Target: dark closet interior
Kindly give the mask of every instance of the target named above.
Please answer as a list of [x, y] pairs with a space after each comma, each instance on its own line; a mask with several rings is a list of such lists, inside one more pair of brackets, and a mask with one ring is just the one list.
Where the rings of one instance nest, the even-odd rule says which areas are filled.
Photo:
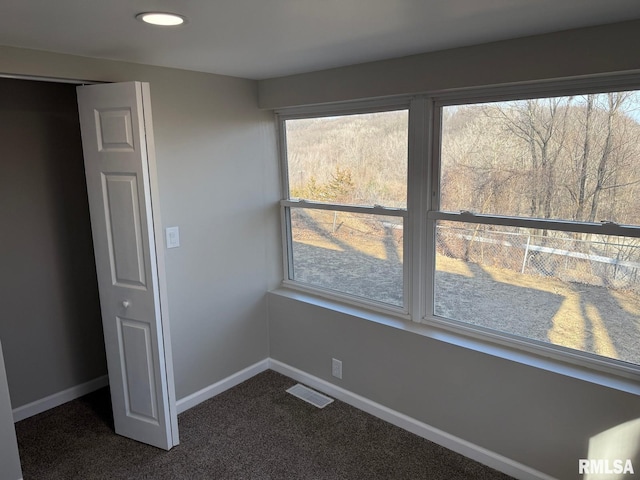
[[0, 304], [3, 308], [0, 320], [0, 338], [3, 346], [9, 389], [14, 409], [100, 377], [107, 373], [82, 152], [75, 87], [71, 84], [0, 78]]

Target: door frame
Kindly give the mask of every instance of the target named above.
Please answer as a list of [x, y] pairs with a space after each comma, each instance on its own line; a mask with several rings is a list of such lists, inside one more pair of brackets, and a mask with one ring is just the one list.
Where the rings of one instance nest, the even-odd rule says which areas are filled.
[[[148, 153], [147, 158], [149, 173], [152, 221], [156, 247], [156, 262], [158, 277], [158, 291], [160, 303], [162, 338], [164, 346], [164, 351], [169, 411], [171, 426], [173, 446], [179, 445], [175, 384], [170, 329], [168, 301], [168, 293], [166, 277], [165, 248], [163, 238], [163, 231], [159, 201], [159, 194], [155, 142], [153, 128], [150, 132], [146, 132]], [[118, 83], [110, 81], [88, 80], [39, 76], [7, 74], [0, 72], [0, 77], [21, 80], [71, 84], [75, 86], [111, 83]], [[150, 98], [148, 84], [143, 82], [143, 109], [151, 111]], [[119, 80], [124, 82], [134, 80]], [[78, 141], [82, 142], [80, 136]]]

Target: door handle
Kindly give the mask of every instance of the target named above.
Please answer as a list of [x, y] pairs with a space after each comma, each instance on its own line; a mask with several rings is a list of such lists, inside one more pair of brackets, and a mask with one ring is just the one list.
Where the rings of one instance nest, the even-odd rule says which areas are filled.
[[122, 302], [122, 306], [126, 309], [131, 305], [131, 302], [129, 300], [125, 300]]

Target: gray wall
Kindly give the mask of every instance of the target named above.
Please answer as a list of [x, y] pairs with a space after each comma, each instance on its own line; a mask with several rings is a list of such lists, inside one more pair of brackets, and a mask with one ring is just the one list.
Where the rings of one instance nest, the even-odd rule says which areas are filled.
[[323, 71], [264, 80], [259, 82], [259, 104], [261, 108], [275, 108], [404, 94], [460, 88], [579, 76], [640, 69], [640, 57], [636, 49], [640, 41], [640, 20], [619, 23], [497, 42], [333, 69]]
[[[434, 427], [559, 479], [577, 479], [578, 458], [605, 458], [618, 452], [625, 458], [635, 459], [634, 468], [640, 460], [639, 450], [629, 452], [630, 438], [640, 439], [640, 427], [636, 421], [633, 433], [620, 438], [608, 436], [608, 447], [598, 452], [589, 452], [589, 439], [640, 417], [640, 403], [638, 396], [458, 346], [419, 334], [341, 313], [273, 293], [269, 299], [271, 357]], [[343, 361], [343, 380], [338, 380], [331, 376], [331, 357]]]
[[18, 407], [106, 374], [106, 363], [89, 217], [75, 89], [73, 85], [0, 79], [0, 235], [0, 303], [3, 309], [0, 321], [0, 337], [4, 345], [6, 370], [13, 406]]
[[[536, 368], [432, 338], [425, 329], [391, 327], [337, 312], [273, 292], [269, 298], [270, 354], [272, 358], [319, 377], [435, 427], [560, 479], [578, 478], [578, 459], [587, 457], [591, 437], [608, 438], [609, 453], [627, 454], [613, 428], [626, 424], [635, 428], [635, 446], [640, 436], [638, 422], [627, 424], [640, 418], [640, 400], [638, 396], [571, 377]], [[263, 81], [259, 83], [261, 108], [270, 108], [456, 88], [625, 71], [639, 68], [640, 21], [634, 21], [427, 54]], [[330, 368], [332, 356], [344, 361], [344, 380], [332, 378]], [[601, 450], [600, 455], [591, 451], [592, 458], [607, 458]], [[635, 454], [637, 469], [640, 448], [636, 447]], [[638, 382], [627, 382], [637, 392]]]
[[2, 347], [0, 342], [0, 477], [6, 480], [17, 480], [22, 478], [22, 474], [14, 425], [8, 386], [6, 379]]
[[157, 155], [161, 212], [164, 226], [180, 226], [181, 247], [166, 252], [169, 312], [177, 399], [182, 398], [214, 383], [268, 356], [266, 291], [278, 284], [281, 267], [278, 242], [278, 170], [272, 114], [257, 109], [257, 84], [253, 81], [187, 71], [71, 56], [0, 46], [0, 73], [105, 81], [141, 80], [150, 83]]

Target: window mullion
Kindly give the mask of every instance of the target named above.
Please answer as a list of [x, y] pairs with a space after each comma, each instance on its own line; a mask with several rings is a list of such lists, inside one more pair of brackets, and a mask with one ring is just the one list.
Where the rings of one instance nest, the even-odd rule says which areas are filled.
[[405, 262], [405, 297], [411, 318], [417, 322], [421, 321], [425, 310], [425, 297], [427, 273], [425, 262], [428, 258], [425, 239], [426, 238], [425, 209], [427, 205], [428, 190], [426, 180], [429, 175], [429, 116], [428, 100], [424, 97], [417, 97], [411, 102], [409, 117], [408, 190], [408, 208], [407, 235], [405, 235], [405, 251], [407, 255]]

